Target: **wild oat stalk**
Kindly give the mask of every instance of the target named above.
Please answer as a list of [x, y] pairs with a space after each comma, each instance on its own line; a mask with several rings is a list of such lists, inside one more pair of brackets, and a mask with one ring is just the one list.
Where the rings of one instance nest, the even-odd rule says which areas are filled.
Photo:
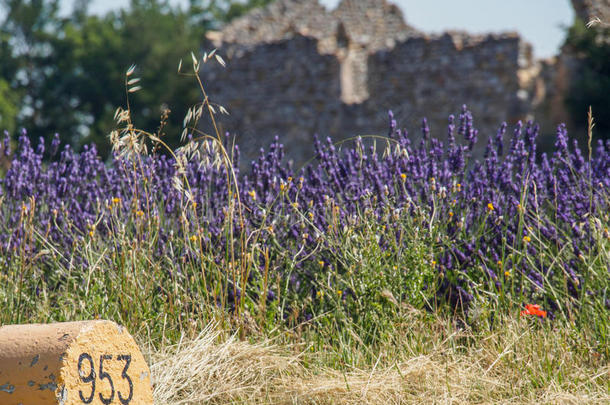
[[[126, 100], [126, 108], [119, 107], [115, 114], [115, 120], [121, 128], [111, 132], [110, 137], [113, 148], [121, 157], [130, 159], [135, 173], [136, 168], [141, 169], [141, 157], [148, 154], [147, 140], [151, 142], [155, 150], [161, 147], [171, 155], [175, 163], [175, 174], [172, 180], [175, 189], [182, 192], [195, 217], [198, 217], [191, 187], [186, 172], [189, 161], [196, 158], [205, 163], [217, 167], [224, 166], [228, 185], [228, 239], [230, 259], [228, 265], [232, 273], [233, 296], [237, 297], [238, 281], [242, 291], [244, 291], [252, 259], [248, 252], [248, 240], [245, 230], [245, 222], [238, 181], [232, 159], [225, 147], [217, 123], [216, 114], [229, 114], [223, 106], [211, 102], [199, 74], [201, 65], [213, 60], [225, 67], [226, 63], [215, 49], [209, 53], [205, 53], [201, 61], [191, 52], [193, 73], [182, 72], [182, 59], [178, 67], [178, 74], [195, 77], [202, 94], [202, 101], [189, 108], [183, 122], [183, 130], [180, 141], [185, 143], [174, 151], [161, 139], [163, 124], [161, 124], [157, 132], [153, 133], [137, 128], [133, 122], [129, 99], [130, 94], [140, 91], [139, 78], [130, 78], [136, 69], [134, 64], [128, 69], [125, 76]], [[236, 211], [241, 231], [239, 259], [237, 259], [234, 244], [235, 232], [233, 220]], [[206, 111], [215, 133], [211, 135], [199, 129], [199, 122]], [[203, 251], [200, 241], [201, 269], [207, 303], [211, 302], [205, 274]], [[235, 307], [238, 318], [246, 300], [241, 300], [240, 305]], [[221, 301], [224, 307], [228, 285], [224, 286]], [[185, 243], [189, 232], [184, 228]], [[201, 160], [202, 151], [206, 152], [205, 159]], [[188, 221], [183, 220], [183, 226], [188, 227]], [[212, 162], [208, 161], [210, 155], [214, 157]], [[188, 136], [195, 133], [197, 137]], [[168, 112], [163, 112], [165, 118]]]

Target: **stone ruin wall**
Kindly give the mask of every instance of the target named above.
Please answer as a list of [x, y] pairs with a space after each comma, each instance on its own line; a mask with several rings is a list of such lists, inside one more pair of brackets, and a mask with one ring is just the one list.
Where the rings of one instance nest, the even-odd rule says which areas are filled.
[[531, 48], [515, 34], [492, 35], [476, 37], [461, 33], [447, 33], [438, 38], [416, 37], [399, 44], [391, 51], [374, 53], [369, 60], [369, 75], [368, 80], [370, 96], [367, 110], [370, 115], [376, 110], [393, 110], [403, 126], [414, 129], [419, 128], [422, 117], [427, 117], [432, 131], [440, 136], [445, 133], [448, 116], [459, 111], [462, 104], [466, 104], [472, 112], [482, 135], [492, 135], [503, 120], [512, 122], [528, 117], [533, 95], [529, 83], [519, 81], [523, 71], [532, 68]]
[[204, 65], [204, 84], [211, 99], [229, 110], [230, 116], [219, 116], [222, 129], [237, 135], [243, 159], [248, 162], [256, 157], [260, 148], [268, 146], [275, 135], [280, 136], [291, 157], [297, 157], [311, 150], [311, 143], [314, 133], [326, 134], [330, 131], [340, 131], [341, 107], [340, 95], [341, 91], [338, 60], [334, 56], [319, 54], [316, 39], [298, 35], [293, 38], [240, 50], [239, 56], [230, 57], [226, 70], [215, 66], [211, 69], [207, 69], [211, 64]]
[[467, 104], [479, 129], [479, 151], [484, 148], [485, 138], [495, 133], [500, 123], [506, 120], [511, 126], [518, 120], [535, 119], [540, 122], [543, 134], [553, 134], [556, 123], [567, 120], [559, 91], [563, 78], [558, 61], [537, 61], [533, 59], [531, 46], [515, 33], [472, 35], [462, 32], [450, 32], [437, 36], [424, 35], [406, 24], [399, 9], [385, 0], [343, 0], [335, 10], [329, 12], [315, 0], [278, 0], [268, 6], [236, 20], [221, 32], [210, 35], [211, 46], [218, 47], [229, 63], [225, 69], [209, 64], [204, 66], [203, 79], [211, 99], [227, 108], [231, 115], [220, 120], [221, 129], [236, 134], [245, 163], [256, 157], [260, 148], [266, 148], [276, 135], [280, 137], [288, 155], [298, 167], [313, 156], [313, 138], [315, 134], [338, 141], [358, 135], [376, 134], [385, 135], [388, 129], [387, 111], [392, 109], [401, 126], [418, 134], [423, 116], [428, 118], [432, 133], [441, 136], [446, 133], [447, 116], [459, 113], [462, 104]]

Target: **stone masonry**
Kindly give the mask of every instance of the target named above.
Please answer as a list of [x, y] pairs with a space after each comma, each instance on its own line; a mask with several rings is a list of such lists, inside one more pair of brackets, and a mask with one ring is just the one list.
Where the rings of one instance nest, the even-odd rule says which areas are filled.
[[[210, 33], [207, 46], [217, 47], [229, 64], [225, 69], [208, 63], [201, 74], [211, 99], [227, 108], [231, 114], [220, 119], [221, 128], [236, 135], [245, 162], [249, 162], [278, 135], [297, 168], [313, 156], [312, 140], [315, 134], [338, 141], [358, 135], [386, 135], [388, 127], [387, 111], [392, 109], [401, 126], [417, 134], [423, 117], [427, 117], [432, 132], [440, 136], [446, 132], [447, 117], [460, 111], [462, 104], [466, 104], [473, 113], [479, 131], [479, 144], [484, 146], [486, 137], [494, 134], [502, 121], [514, 124], [517, 120], [536, 119], [541, 121], [544, 133], [552, 133], [564, 114], [556, 105], [562, 97], [552, 92], [559, 77], [555, 61], [537, 61], [533, 59], [531, 46], [515, 33], [473, 35], [463, 32], [449, 32], [436, 36], [419, 32], [405, 22], [399, 8], [385, 0], [342, 0], [335, 10], [328, 11], [315, 0], [277, 0], [264, 8], [255, 10], [226, 26], [222, 31]], [[591, 0], [572, 0], [578, 10], [576, 3], [589, 4]]]

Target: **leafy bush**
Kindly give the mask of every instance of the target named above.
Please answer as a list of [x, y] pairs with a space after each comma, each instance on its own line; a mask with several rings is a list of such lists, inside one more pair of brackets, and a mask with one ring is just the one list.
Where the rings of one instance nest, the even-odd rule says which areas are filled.
[[570, 84], [570, 88], [566, 98], [566, 103], [574, 122], [582, 128], [586, 128], [586, 116], [585, 112], [590, 105], [596, 117], [596, 128], [597, 136], [602, 139], [610, 139], [610, 114], [608, 107], [610, 100], [610, 27], [606, 26], [595, 26], [587, 27], [582, 20], [576, 19], [574, 24], [569, 30], [565, 45], [570, 52], [578, 58], [578, 70], [575, 74], [575, 80]]

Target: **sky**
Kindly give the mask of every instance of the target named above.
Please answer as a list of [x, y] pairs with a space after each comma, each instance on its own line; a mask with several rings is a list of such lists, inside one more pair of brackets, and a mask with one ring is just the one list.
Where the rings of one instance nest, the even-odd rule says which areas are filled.
[[[401, 8], [408, 24], [426, 33], [440, 33], [449, 29], [463, 30], [473, 33], [516, 31], [526, 40], [533, 45], [535, 57], [546, 58], [556, 54], [565, 37], [565, 27], [570, 26], [575, 16], [569, 0], [441, 0], [391, 0]], [[128, 5], [129, 0], [92, 0], [90, 12], [99, 14]], [[329, 8], [334, 8], [341, 0], [318, 0]], [[71, 10], [73, 0], [61, 0], [64, 12]], [[170, 0], [174, 4], [187, 5], [187, 0]]]

